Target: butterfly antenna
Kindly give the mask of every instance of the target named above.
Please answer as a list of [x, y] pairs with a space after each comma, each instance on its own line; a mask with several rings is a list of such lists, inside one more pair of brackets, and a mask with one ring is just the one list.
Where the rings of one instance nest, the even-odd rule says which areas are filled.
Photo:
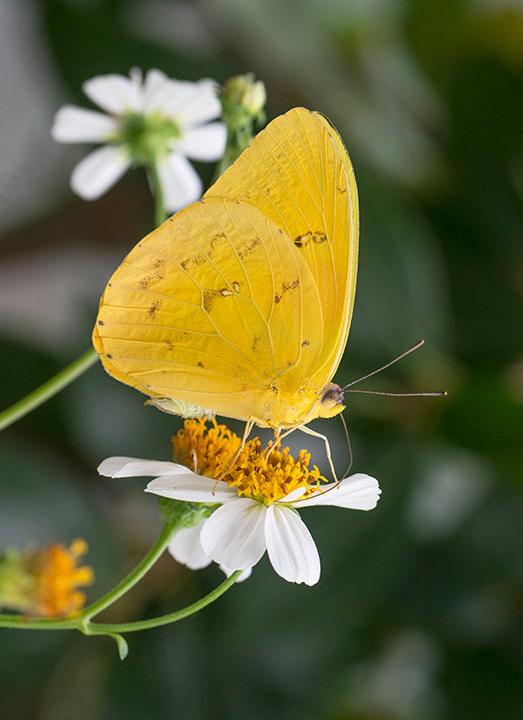
[[343, 474], [343, 478], [347, 477], [349, 473], [352, 468], [353, 462], [353, 456], [352, 445], [349, 431], [346, 419], [342, 412], [339, 415], [344, 430], [347, 443], [348, 452], [348, 456], [349, 460], [347, 468]]
[[416, 392], [412, 393], [406, 392], [388, 392], [360, 389], [351, 390], [350, 389], [345, 391], [348, 393], [358, 393], [375, 395], [393, 397], [445, 397], [448, 395], [447, 391], [423, 392]]
[[425, 341], [421, 339], [414, 345], [389, 362], [375, 370], [353, 381], [346, 385], [343, 389], [344, 391], [356, 384], [373, 376], [379, 373], [388, 368], [410, 354], [414, 352], [423, 346]]

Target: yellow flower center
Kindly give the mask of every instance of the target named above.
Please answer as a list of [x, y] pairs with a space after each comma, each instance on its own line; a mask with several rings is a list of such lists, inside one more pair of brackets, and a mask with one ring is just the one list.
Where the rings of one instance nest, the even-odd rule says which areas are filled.
[[268, 505], [281, 500], [290, 493], [299, 489], [304, 489], [303, 498], [311, 495], [317, 490], [322, 482], [327, 482], [316, 466], [309, 468], [310, 452], [301, 449], [296, 459], [290, 453], [288, 447], [282, 448], [279, 440], [262, 449], [260, 439], [256, 437], [248, 441], [238, 454], [241, 443], [241, 439], [224, 425], [218, 425], [214, 419], [209, 429], [204, 419], [185, 420], [184, 427], [172, 439], [175, 458], [196, 472], [212, 478], [220, 478], [236, 491], [240, 497], [247, 497]]
[[175, 461], [185, 465], [198, 474], [214, 478], [219, 477], [230, 465], [241, 444], [240, 438], [223, 424], [218, 424], [214, 418], [209, 429], [204, 418], [185, 420], [184, 426], [172, 439], [172, 447]]
[[78, 566], [79, 559], [87, 553], [88, 549], [87, 543], [82, 539], [75, 539], [68, 548], [56, 543], [34, 553], [30, 560], [30, 568], [34, 581], [30, 614], [47, 617], [60, 617], [72, 615], [84, 606], [86, 598], [85, 593], [77, 589], [92, 584], [94, 580], [94, 571], [88, 566]]

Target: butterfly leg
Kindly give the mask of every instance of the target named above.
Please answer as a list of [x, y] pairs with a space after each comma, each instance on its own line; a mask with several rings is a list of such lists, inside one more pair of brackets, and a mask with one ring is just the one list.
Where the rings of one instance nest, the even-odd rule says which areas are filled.
[[267, 461], [268, 460], [273, 451], [276, 447], [279, 442], [280, 444], [282, 440], [299, 428], [294, 427], [281, 434], [281, 430], [275, 431], [274, 442], [270, 442], [264, 452], [263, 454]]
[[332, 455], [329, 441], [327, 437], [311, 429], [307, 425], [302, 425], [296, 428], [300, 430], [304, 433], [317, 438], [318, 438], [324, 441], [327, 459], [334, 480], [337, 484], [339, 482], [337, 476], [336, 472], [332, 458]]
[[215, 491], [218, 483], [236, 463], [241, 453], [245, 446], [247, 440], [252, 430], [255, 423], [253, 420], [248, 420], [245, 425], [240, 445], [238, 449], [232, 459], [228, 465], [217, 478], [213, 490], [213, 494]]

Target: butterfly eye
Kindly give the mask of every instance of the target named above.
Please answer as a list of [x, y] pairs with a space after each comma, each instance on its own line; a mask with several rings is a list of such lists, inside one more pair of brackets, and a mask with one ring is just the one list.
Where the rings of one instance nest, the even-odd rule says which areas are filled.
[[322, 396], [321, 404], [343, 404], [344, 400], [344, 392], [343, 388], [336, 384], [330, 383], [326, 388]]

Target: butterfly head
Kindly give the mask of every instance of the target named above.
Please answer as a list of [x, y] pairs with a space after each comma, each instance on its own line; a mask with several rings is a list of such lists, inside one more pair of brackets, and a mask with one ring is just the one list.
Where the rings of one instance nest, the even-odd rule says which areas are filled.
[[339, 414], [345, 409], [344, 396], [344, 391], [342, 387], [334, 383], [330, 383], [325, 386], [322, 392], [318, 416], [322, 418], [329, 418]]

